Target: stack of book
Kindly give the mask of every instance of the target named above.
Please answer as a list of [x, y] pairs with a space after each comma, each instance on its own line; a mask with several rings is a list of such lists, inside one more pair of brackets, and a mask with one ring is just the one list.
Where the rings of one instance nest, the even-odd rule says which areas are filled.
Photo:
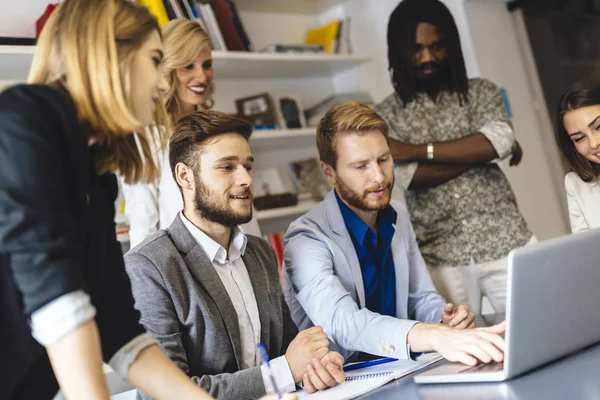
[[324, 25], [307, 29], [304, 44], [291, 44], [275, 43], [267, 46], [260, 51], [264, 52], [285, 53], [308, 53], [351, 54], [352, 50], [350, 35], [350, 18], [348, 16], [343, 20], [334, 20]]
[[161, 27], [170, 20], [178, 18], [186, 18], [198, 21], [210, 38], [214, 50], [229, 51], [253, 51], [253, 46], [243, 26], [234, 0], [137, 0], [138, 4], [146, 6], [157, 19]]

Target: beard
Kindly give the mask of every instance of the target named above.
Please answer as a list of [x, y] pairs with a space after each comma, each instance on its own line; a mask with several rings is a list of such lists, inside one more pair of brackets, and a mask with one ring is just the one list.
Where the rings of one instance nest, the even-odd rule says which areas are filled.
[[[384, 183], [376, 187], [372, 187], [363, 191], [363, 193], [359, 193], [348, 186], [336, 176], [336, 190], [339, 196], [350, 205], [362, 211], [378, 211], [387, 207], [391, 200], [391, 193], [394, 182], [394, 177], [390, 182]], [[367, 197], [370, 193], [383, 189], [387, 191], [387, 193], [379, 199], [376, 204], [369, 204]]]
[[[196, 191], [195, 189], [194, 204], [195, 212], [198, 217], [230, 228], [249, 222], [252, 218], [252, 207], [250, 206], [248, 212], [238, 212], [232, 209], [228, 203], [228, 196], [223, 205], [223, 200], [219, 198], [214, 192], [210, 192], [208, 188], [198, 176], [200, 174], [196, 174], [195, 181]], [[235, 193], [238, 195], [248, 195], [251, 204], [252, 200], [252, 194], [249, 188], [245, 188], [243, 193]]]
[[[441, 90], [446, 87], [450, 87], [452, 82], [452, 78], [450, 69], [446, 61], [445, 60], [438, 62], [433, 61], [421, 64], [415, 67], [416, 71], [417, 85], [417, 90], [424, 92], [436, 92]], [[427, 69], [431, 69], [433, 73], [427, 74], [423, 73]]]

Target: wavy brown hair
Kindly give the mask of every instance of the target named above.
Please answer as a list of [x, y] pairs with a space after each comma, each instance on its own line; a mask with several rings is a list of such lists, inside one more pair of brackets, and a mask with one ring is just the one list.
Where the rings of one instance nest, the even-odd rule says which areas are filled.
[[592, 79], [578, 81], [574, 83], [564, 92], [559, 101], [557, 106], [555, 118], [555, 140], [563, 156], [566, 160], [571, 170], [575, 172], [584, 182], [590, 182], [600, 177], [600, 165], [592, 162], [587, 159], [579, 153], [565, 128], [563, 119], [566, 113], [580, 108], [589, 106], [600, 105], [600, 81]]
[[155, 129], [157, 133], [150, 135], [150, 128], [140, 133], [136, 142], [133, 132], [140, 129], [140, 123], [132, 112], [130, 83], [132, 62], [137, 52], [153, 31], [161, 33], [157, 22], [147, 9], [125, 0], [63, 0], [51, 15], [39, 38], [28, 79], [29, 83], [45, 84], [56, 88], [68, 95], [75, 105], [80, 123], [85, 127], [98, 174], [120, 173], [128, 184], [142, 181], [149, 182], [158, 177], [160, 172], [151, 150], [150, 141], [156, 141], [159, 146], [165, 143], [164, 132], [168, 132], [168, 122], [166, 110], [161, 101], [157, 108], [154, 122], [166, 129]]

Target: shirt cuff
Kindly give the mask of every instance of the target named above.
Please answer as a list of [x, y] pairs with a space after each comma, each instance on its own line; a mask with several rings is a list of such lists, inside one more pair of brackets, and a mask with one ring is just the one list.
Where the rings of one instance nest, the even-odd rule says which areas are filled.
[[134, 338], [115, 353], [108, 363], [115, 371], [120, 376], [124, 379], [127, 379], [128, 371], [130, 366], [144, 349], [154, 345], [159, 345], [158, 341], [146, 333], [139, 335]]
[[[285, 356], [280, 356], [270, 361], [271, 368], [270, 368], [278, 388], [281, 393], [293, 392], [297, 389], [289, 365]], [[261, 367], [261, 372], [266, 392], [268, 394], [276, 393], [276, 391], [272, 384], [269, 373], [269, 369], [265, 363]]]
[[418, 166], [418, 162], [413, 162], [409, 163], [398, 164], [394, 166], [394, 172], [396, 184], [406, 191], [410, 185]]
[[497, 162], [506, 158], [512, 154], [512, 147], [515, 140], [515, 135], [513, 129], [507, 122], [499, 121], [492, 121], [494, 122], [489, 122], [482, 126], [479, 130], [490, 142], [500, 157], [490, 162]]
[[62, 336], [73, 331], [79, 326], [94, 318], [96, 314], [96, 309], [91, 303], [90, 296], [82, 290], [78, 290], [63, 295], [32, 313], [31, 318], [31, 326], [32, 336], [42, 345], [46, 347], [58, 341]]

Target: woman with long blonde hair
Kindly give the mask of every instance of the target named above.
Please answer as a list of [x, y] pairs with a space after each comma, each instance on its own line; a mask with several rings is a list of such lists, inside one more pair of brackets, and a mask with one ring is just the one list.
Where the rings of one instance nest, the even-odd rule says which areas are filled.
[[[211, 45], [208, 36], [196, 21], [185, 19], [177, 19], [169, 22], [162, 28], [164, 49], [163, 73], [170, 87], [165, 96], [165, 105], [170, 117], [170, 122], [175, 123], [183, 116], [199, 109], [210, 109], [214, 103], [212, 96], [214, 90]], [[160, 229], [166, 228], [171, 224], [176, 214], [184, 207], [181, 194], [174, 180], [169, 166], [167, 146], [159, 142], [154, 150], [159, 164], [160, 174], [154, 182], [133, 184], [123, 183], [122, 187], [125, 200], [125, 211], [130, 227], [129, 236], [131, 247], [135, 246], [148, 236]], [[159, 127], [160, 130], [168, 135], [168, 127]]]
[[39, 39], [27, 85], [19, 85], [0, 93], [0, 309], [2, 349], [0, 383], [4, 399], [51, 399], [60, 387], [68, 399], [109, 399], [102, 368], [105, 359], [119, 374], [153, 398], [192, 399], [211, 398], [161, 352], [156, 341], [147, 335], [140, 324], [114, 229], [114, 198], [118, 189], [114, 174], [118, 170], [127, 182], [151, 181], [160, 173], [151, 150], [154, 142], [165, 143], [160, 134], [151, 137], [141, 133], [135, 141], [132, 132], [144, 132], [144, 127], [152, 124], [164, 126], [168, 123], [161, 95], [169, 89], [160, 72], [163, 54], [160, 32], [156, 21], [147, 10], [125, 0], [64, 0], [52, 14]]

